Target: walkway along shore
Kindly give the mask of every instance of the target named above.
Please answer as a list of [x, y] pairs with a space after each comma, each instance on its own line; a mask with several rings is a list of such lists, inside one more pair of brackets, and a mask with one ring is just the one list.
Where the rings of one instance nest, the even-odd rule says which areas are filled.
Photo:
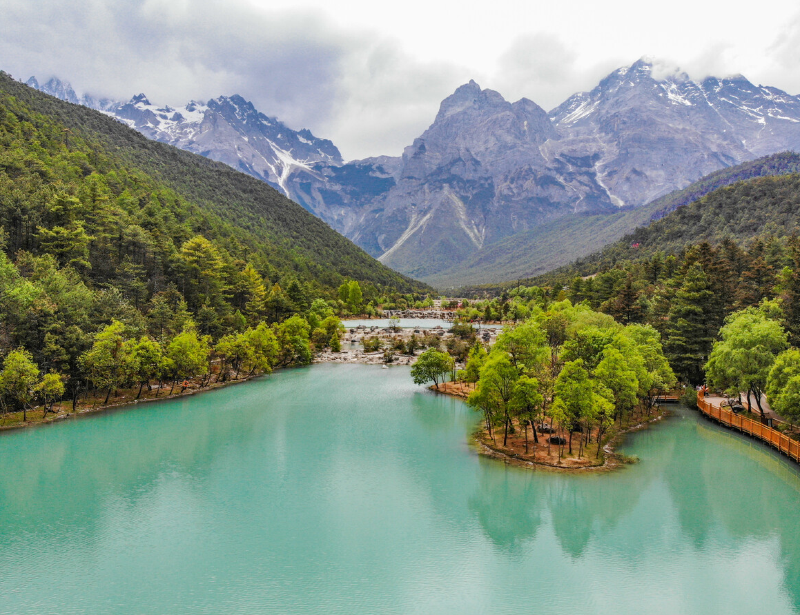
[[796, 462], [800, 463], [800, 442], [793, 440], [781, 432], [759, 422], [712, 404], [706, 400], [702, 390], [698, 395], [697, 405], [701, 413], [707, 417], [727, 427], [738, 430], [743, 433], [750, 435], [763, 441], [787, 456]]

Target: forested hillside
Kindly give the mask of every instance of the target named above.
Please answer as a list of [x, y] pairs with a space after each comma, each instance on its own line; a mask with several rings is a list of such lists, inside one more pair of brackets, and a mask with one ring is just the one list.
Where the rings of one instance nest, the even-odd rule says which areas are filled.
[[577, 261], [572, 265], [542, 277], [544, 279], [564, 280], [576, 275], [586, 276], [605, 270], [620, 262], [648, 259], [659, 253], [664, 255], [677, 254], [691, 245], [706, 241], [717, 245], [726, 238], [740, 246], [748, 245], [753, 239], [764, 236], [787, 237], [797, 232], [800, 222], [800, 173], [784, 176], [766, 177], [740, 182], [717, 190], [700, 199], [678, 209], [647, 227], [640, 228], [588, 258]]
[[374, 310], [373, 303], [418, 299], [427, 288], [386, 268], [342, 236], [261, 181], [204, 158], [150, 140], [98, 112], [51, 98], [16, 82], [0, 72], [0, 361], [0, 405], [24, 410], [36, 389], [39, 400], [63, 394], [64, 381], [75, 396], [82, 383], [110, 391], [121, 385], [208, 375], [211, 359], [218, 362], [223, 380], [227, 369], [261, 372], [278, 365], [310, 362], [313, 348], [338, 347], [338, 327], [334, 312]]
[[[49, 97], [0, 73], [0, 102], [4, 111], [3, 171], [14, 184], [19, 196], [13, 204], [3, 197], [3, 225], [8, 235], [7, 252], [41, 248], [36, 238], [37, 226], [48, 226], [45, 216], [46, 202], [55, 190], [77, 196], [80, 190], [94, 191], [114, 209], [127, 215], [125, 227], [137, 223], [150, 237], [168, 236], [177, 247], [192, 234], [201, 234], [234, 257], [250, 260], [273, 282], [289, 273], [317, 286], [334, 288], [346, 277], [378, 285], [389, 285], [406, 293], [426, 287], [383, 266], [305, 210], [260, 181], [236, 171], [223, 164], [148, 139], [124, 125], [96, 111]], [[95, 241], [90, 245], [99, 262], [105, 259]], [[19, 175], [26, 170], [28, 178]]]
[[681, 207], [701, 198], [722, 187], [753, 178], [783, 175], [800, 172], [800, 154], [785, 152], [768, 156], [716, 171], [680, 190], [676, 190], [642, 207], [629, 208], [614, 214], [576, 215], [566, 216], [521, 233], [516, 234], [485, 248], [451, 269], [425, 280], [442, 288], [464, 284], [468, 280], [475, 284], [499, 282], [520, 279], [528, 279], [568, 265], [578, 257], [585, 258], [641, 227], [645, 227]]

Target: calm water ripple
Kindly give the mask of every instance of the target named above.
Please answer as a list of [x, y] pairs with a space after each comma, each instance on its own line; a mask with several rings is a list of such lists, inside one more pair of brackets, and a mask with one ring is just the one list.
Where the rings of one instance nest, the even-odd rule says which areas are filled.
[[789, 462], [757, 443], [727, 432], [682, 409], [659, 426], [631, 437], [624, 451], [639, 456], [641, 463], [610, 474], [577, 476], [520, 470], [478, 457], [466, 442], [478, 418], [461, 403], [413, 386], [406, 368], [322, 364], [206, 394], [0, 436], [0, 614], [70, 614], [441, 613], [523, 613], [706, 614], [797, 613], [800, 606], [800, 475]]

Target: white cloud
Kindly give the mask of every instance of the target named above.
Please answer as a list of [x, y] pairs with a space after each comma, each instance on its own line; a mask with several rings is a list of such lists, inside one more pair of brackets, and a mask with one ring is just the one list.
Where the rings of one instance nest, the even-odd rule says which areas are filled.
[[595, 86], [600, 79], [616, 68], [631, 62], [618, 58], [605, 58], [587, 67], [580, 66], [578, 54], [570, 49], [557, 35], [540, 32], [533, 34], [520, 36], [512, 42], [510, 46], [499, 58], [496, 71], [489, 82], [492, 88], [501, 92], [506, 98], [514, 100], [523, 97], [529, 98], [548, 111], [576, 92], [590, 89]]
[[175, 105], [237, 92], [295, 128], [306, 127], [337, 144], [346, 158], [399, 153], [431, 123], [442, 99], [471, 78], [502, 93], [510, 101], [526, 96], [549, 110], [577, 91], [591, 89], [607, 73], [646, 54], [666, 59], [664, 71], [679, 66], [694, 77], [743, 73], [754, 81], [800, 93], [800, 14], [775, 33], [775, 15], [796, 13], [796, 0], [771, 0], [770, 11], [720, 11], [718, 4], [699, 0], [673, 0], [669, 10], [650, 10], [634, 0], [575, 0], [568, 8], [548, 0], [495, 0], [490, 4], [465, 0], [457, 6], [433, 0], [407, 0], [400, 6], [365, 0], [155, 0], [3, 0], [0, 27], [0, 68], [24, 79], [33, 74], [42, 79], [55, 75], [71, 81], [77, 90], [124, 100], [143, 90], [155, 103]]

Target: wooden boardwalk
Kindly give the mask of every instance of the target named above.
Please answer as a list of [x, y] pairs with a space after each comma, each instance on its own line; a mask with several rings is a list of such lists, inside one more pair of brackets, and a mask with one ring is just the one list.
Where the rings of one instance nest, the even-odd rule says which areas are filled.
[[704, 399], [704, 395], [701, 391], [698, 395], [698, 407], [703, 414], [721, 424], [757, 438], [775, 448], [800, 464], [800, 442], [791, 439], [781, 432], [759, 422], [714, 405]]

